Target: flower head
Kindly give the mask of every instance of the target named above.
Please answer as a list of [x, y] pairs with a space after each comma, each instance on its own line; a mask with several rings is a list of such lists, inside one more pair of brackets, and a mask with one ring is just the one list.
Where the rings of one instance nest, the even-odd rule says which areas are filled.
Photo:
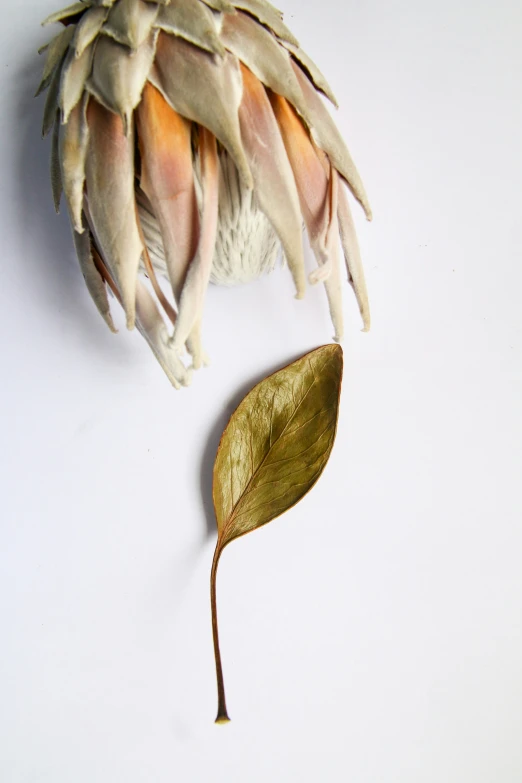
[[[54, 128], [51, 163], [53, 192], [57, 209], [64, 192], [71, 220], [77, 253], [86, 284], [102, 316], [114, 331], [108, 296], [108, 288], [125, 309], [128, 328], [138, 327], [175, 387], [189, 384], [192, 370], [206, 362], [201, 342], [202, 312], [209, 281], [225, 284], [244, 282], [272, 268], [281, 248], [301, 299], [306, 288], [301, 227], [304, 221], [318, 265], [309, 282], [324, 282], [337, 340], [343, 337], [339, 245], [340, 234], [350, 280], [359, 304], [365, 329], [370, 326], [366, 286], [344, 183], [371, 217], [365, 191], [349, 153], [319, 93], [336, 102], [325, 79], [283, 23], [282, 14], [264, 0], [82, 0], [48, 18], [45, 23], [61, 22], [65, 28], [45, 47], [47, 56], [39, 92], [48, 89], [43, 126], [44, 136]], [[169, 278], [175, 303], [170, 303], [157, 281], [157, 273]], [[187, 350], [193, 361], [189, 368], [183, 360]]]

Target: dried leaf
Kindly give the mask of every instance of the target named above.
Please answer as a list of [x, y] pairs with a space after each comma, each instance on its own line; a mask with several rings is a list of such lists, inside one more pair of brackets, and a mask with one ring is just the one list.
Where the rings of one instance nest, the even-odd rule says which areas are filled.
[[299, 43], [295, 37], [282, 21], [282, 14], [271, 5], [263, 0], [234, 0], [234, 6], [250, 14], [255, 17], [264, 25], [270, 28], [277, 37], [294, 45], [299, 47]]
[[82, 0], [81, 2], [77, 2], [61, 10], [50, 15], [42, 22], [42, 26], [47, 26], [74, 16], [86, 10], [91, 4]]
[[317, 482], [327, 463], [335, 440], [343, 366], [343, 355], [340, 345], [325, 345], [264, 380], [247, 395], [233, 415], [223, 435], [216, 458], [213, 480], [213, 497], [218, 529], [218, 540], [211, 574], [211, 596], [213, 629], [219, 701], [217, 723], [228, 723], [217, 623], [216, 579], [218, 564], [224, 548], [234, 540], [268, 523], [298, 503]]
[[121, 0], [110, 9], [107, 21], [103, 29], [104, 34], [109, 36], [122, 45], [129, 47], [132, 51], [136, 51], [149, 37], [153, 25], [158, 14], [159, 8], [156, 4], [148, 3], [143, 0]]
[[155, 26], [167, 32], [184, 38], [195, 45], [220, 56], [225, 56], [225, 48], [219, 38], [214, 12], [207, 6], [202, 3], [195, 3], [191, 0], [177, 0], [177, 2], [163, 7], [159, 13]]

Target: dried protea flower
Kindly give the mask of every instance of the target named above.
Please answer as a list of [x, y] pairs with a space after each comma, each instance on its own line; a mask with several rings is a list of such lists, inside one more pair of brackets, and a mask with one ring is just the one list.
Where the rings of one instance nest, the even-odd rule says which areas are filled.
[[[45, 23], [61, 22], [65, 28], [49, 43], [40, 92], [48, 88], [43, 127], [44, 135], [54, 128], [52, 151], [52, 184], [57, 209], [64, 190], [81, 268], [94, 302], [110, 328], [114, 330], [107, 293], [109, 288], [125, 310], [128, 328], [138, 327], [175, 387], [188, 384], [193, 370], [206, 362], [201, 343], [202, 312], [208, 281], [229, 285], [248, 281], [273, 268], [281, 248], [301, 299], [307, 286], [303, 259], [302, 224], [306, 226], [318, 266], [308, 279], [325, 285], [337, 340], [343, 337], [339, 245], [340, 233], [348, 271], [367, 330], [369, 317], [366, 289], [345, 183], [370, 217], [370, 210], [362, 184], [349, 153], [319, 93], [336, 103], [325, 79], [284, 24], [281, 13], [264, 0], [82, 0], [48, 18]], [[168, 276], [176, 305], [165, 296], [155, 274]], [[193, 360], [187, 367], [186, 350]]]

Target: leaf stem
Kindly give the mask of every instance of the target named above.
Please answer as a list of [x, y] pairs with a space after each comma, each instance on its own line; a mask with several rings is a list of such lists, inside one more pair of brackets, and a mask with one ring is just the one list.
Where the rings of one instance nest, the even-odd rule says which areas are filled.
[[231, 721], [227, 712], [225, 693], [224, 681], [219, 641], [217, 610], [216, 581], [218, 564], [221, 554], [221, 549], [218, 541], [214, 557], [211, 574], [211, 603], [213, 636], [216, 670], [218, 694], [218, 711], [216, 719], [216, 724], [225, 724]]

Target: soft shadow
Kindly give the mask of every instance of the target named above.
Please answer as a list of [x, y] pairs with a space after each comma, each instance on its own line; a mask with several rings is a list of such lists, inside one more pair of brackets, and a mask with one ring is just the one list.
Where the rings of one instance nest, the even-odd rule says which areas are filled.
[[[19, 191], [16, 195], [19, 216], [22, 224], [27, 229], [28, 218], [30, 218], [30, 239], [41, 248], [40, 258], [36, 259], [30, 256], [25, 261], [33, 267], [38, 279], [44, 279], [43, 271], [51, 275], [44, 289], [54, 289], [53, 282], [58, 284], [58, 288], [62, 288], [64, 283], [71, 283], [71, 260], [72, 248], [71, 231], [63, 215], [59, 219], [53, 212], [49, 165], [50, 155], [50, 139], [41, 140], [41, 128], [45, 95], [35, 99], [34, 94], [39, 81], [44, 58], [36, 55], [29, 58], [23, 70], [18, 73], [18, 86], [19, 102], [17, 108], [17, 122], [19, 146], [18, 151], [18, 181]], [[42, 270], [42, 257], [45, 258], [46, 269]]]
[[27, 298], [30, 307], [42, 309], [51, 319], [55, 312], [77, 332], [80, 342], [88, 341], [111, 361], [126, 362], [124, 341], [113, 340], [87, 293], [73, 245], [72, 232], [63, 198], [60, 215], [56, 215], [53, 204], [50, 176], [51, 137], [42, 140], [41, 130], [46, 94], [35, 99], [34, 95], [40, 80], [44, 59], [36, 53], [29, 56], [21, 69], [15, 74], [16, 93], [19, 97], [13, 126], [16, 130], [17, 148], [15, 165], [17, 169], [17, 189], [12, 195], [20, 223], [19, 230], [25, 270], [24, 286]]
[[214, 464], [219, 444], [224, 431], [232, 415], [246, 395], [260, 382], [278, 370], [300, 358], [302, 354], [298, 354], [289, 358], [287, 362], [280, 363], [254, 376], [242, 385], [234, 395], [230, 397], [212, 427], [201, 459], [200, 480], [200, 490], [205, 515], [206, 529], [205, 541], [216, 536], [216, 520], [214, 511], [212, 491]]

